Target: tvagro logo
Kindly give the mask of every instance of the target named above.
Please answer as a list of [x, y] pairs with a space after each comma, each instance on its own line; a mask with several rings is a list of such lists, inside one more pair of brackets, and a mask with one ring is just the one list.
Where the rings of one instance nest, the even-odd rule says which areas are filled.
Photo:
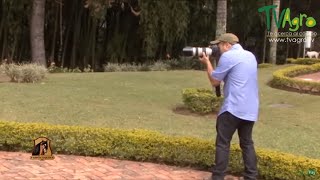
[[317, 24], [316, 19], [311, 16], [306, 15], [308, 14], [301, 14], [300, 12], [299, 16], [292, 18], [291, 16], [291, 12], [290, 8], [286, 8], [282, 10], [278, 20], [276, 17], [277, 17], [276, 12], [277, 5], [267, 5], [269, 6], [264, 6], [259, 8], [258, 11], [260, 13], [265, 13], [266, 15], [267, 30], [270, 31], [271, 25], [271, 16], [270, 12], [273, 13], [274, 20], [278, 29], [281, 28], [279, 27], [285, 28], [288, 23], [289, 27], [289, 32], [294, 32], [298, 31], [300, 27], [304, 25], [309, 28], [313, 27]]
[[51, 144], [51, 140], [46, 137], [40, 137], [38, 138], [33, 140], [34, 146], [32, 153], [31, 159], [45, 160], [54, 159], [54, 156], [52, 156]]

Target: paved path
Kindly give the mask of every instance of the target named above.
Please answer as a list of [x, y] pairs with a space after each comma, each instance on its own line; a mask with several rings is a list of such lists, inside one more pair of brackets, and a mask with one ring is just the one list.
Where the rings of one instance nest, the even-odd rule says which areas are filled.
[[[206, 179], [211, 176], [210, 172], [200, 171], [187, 168], [182, 168], [171, 166], [149, 163], [136, 162], [123, 160], [119, 160], [95, 157], [90, 157], [67, 155], [55, 155], [55, 160], [47, 160], [43, 161], [30, 159], [31, 154], [18, 152], [6, 152], [0, 151], [0, 180], [5, 179], [5, 180], [20, 179], [40, 180], [45, 179], [77, 179], [82, 180], [89, 179], [100, 180], [98, 179], [109, 180], [117, 179], [126, 180], [194, 180], [196, 179], [201, 180]], [[237, 178], [229, 176], [225, 179], [237, 180]]]
[[298, 76], [295, 78], [302, 79], [308, 81], [313, 81], [320, 82], [320, 72], [315, 73], [309, 74]]

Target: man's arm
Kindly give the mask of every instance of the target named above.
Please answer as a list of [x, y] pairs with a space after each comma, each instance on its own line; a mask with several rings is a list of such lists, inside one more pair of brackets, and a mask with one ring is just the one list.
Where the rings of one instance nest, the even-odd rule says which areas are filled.
[[208, 78], [210, 82], [213, 86], [218, 86], [220, 85], [220, 81], [215, 79], [215, 78], [212, 77], [212, 73], [214, 70], [212, 65], [210, 61], [208, 55], [207, 57], [205, 53], [204, 52], [202, 58], [199, 58], [199, 59], [202, 63], [206, 65], [207, 73]]

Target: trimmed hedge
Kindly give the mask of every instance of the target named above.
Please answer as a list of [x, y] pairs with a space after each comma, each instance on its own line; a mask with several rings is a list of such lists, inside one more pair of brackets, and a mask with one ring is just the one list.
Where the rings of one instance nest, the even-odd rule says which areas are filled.
[[187, 88], [182, 90], [182, 95], [183, 101], [186, 107], [191, 110], [195, 112], [202, 113], [208, 113], [213, 111], [217, 111], [220, 107], [223, 99], [222, 97], [218, 97], [213, 94], [212, 90], [201, 88], [198, 89], [194, 88]]
[[258, 64], [258, 68], [268, 68], [273, 66], [273, 64], [269, 63], [260, 63], [262, 64]]
[[300, 58], [296, 59], [292, 58], [288, 58], [287, 61], [287, 63], [292, 64], [297, 64], [306, 65], [310, 65], [318, 63], [320, 63], [320, 59], [310, 58]]
[[29, 63], [31, 64], [1, 64], [0, 69], [1, 73], [3, 73], [7, 75], [11, 80], [11, 82], [12, 82], [33, 83], [42, 81], [45, 77], [46, 79], [47, 72], [48, 70], [44, 67], [40, 65], [33, 63]]
[[[21, 151], [31, 152], [33, 148], [33, 139], [40, 137], [47, 137], [52, 140], [52, 149], [54, 153], [94, 156], [103, 156], [114, 157], [122, 159], [145, 161], [160, 162], [183, 166], [192, 166], [207, 169], [213, 165], [214, 157], [214, 143], [210, 141], [186, 137], [176, 137], [168, 136], [155, 132], [143, 130], [125, 130], [101, 128], [95, 128], [72, 126], [53, 125], [30, 123], [21, 123], [0, 121], [0, 133], [1, 137], [0, 142], [0, 150]], [[257, 149], [259, 172], [260, 176], [265, 179], [301, 179], [305, 176], [306, 179], [320, 179], [320, 160], [306, 158], [269, 150]], [[238, 145], [232, 145], [230, 153], [230, 172], [235, 173], [241, 172], [243, 168], [241, 151]]]
[[274, 86], [283, 87], [283, 86], [292, 88], [303, 91], [320, 92], [320, 83], [318, 82], [308, 81], [292, 78], [299, 75], [301, 75], [310, 73], [319, 72], [320, 70], [320, 63], [316, 64], [310, 65], [299, 65], [293, 66], [278, 70], [273, 73], [273, 78], [270, 85]]

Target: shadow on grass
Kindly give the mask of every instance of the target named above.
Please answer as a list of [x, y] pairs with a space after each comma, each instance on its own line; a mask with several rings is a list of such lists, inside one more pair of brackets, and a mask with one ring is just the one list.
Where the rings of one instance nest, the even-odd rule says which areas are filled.
[[176, 114], [185, 115], [185, 116], [202, 117], [208, 117], [216, 119], [218, 112], [213, 111], [213, 112], [206, 113], [202, 113], [194, 112], [189, 109], [183, 105], [181, 104], [179, 104], [172, 108], [172, 111]]

